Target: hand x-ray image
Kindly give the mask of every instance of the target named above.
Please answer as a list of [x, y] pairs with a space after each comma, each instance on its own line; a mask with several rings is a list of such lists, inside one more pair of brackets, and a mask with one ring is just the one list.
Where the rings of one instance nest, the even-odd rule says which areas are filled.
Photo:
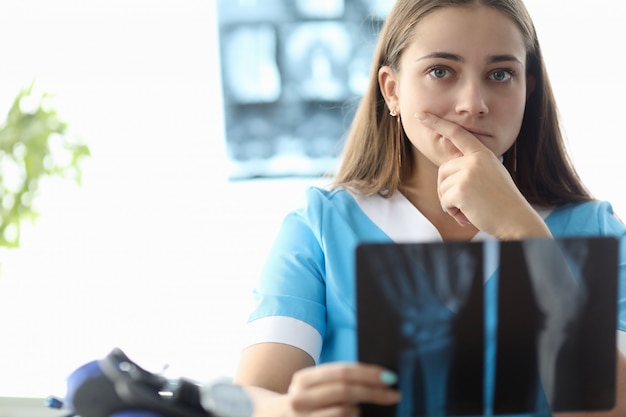
[[357, 321], [359, 361], [379, 364], [397, 372], [402, 401], [392, 407], [363, 406], [362, 416], [434, 417], [447, 416], [503, 415], [544, 412], [606, 410], [614, 406], [615, 382], [618, 254], [618, 241], [611, 238], [569, 238], [565, 239], [536, 239], [516, 242], [397, 244], [372, 243], [359, 246], [356, 253]]
[[481, 244], [454, 243], [447, 245], [442, 244], [414, 245], [372, 245], [360, 246], [357, 251], [357, 309], [359, 352], [359, 361], [380, 364], [397, 371], [402, 399], [393, 412], [387, 414], [383, 407], [370, 407], [371, 415], [421, 416], [478, 415], [483, 412], [484, 328], [483, 293], [483, 257]]

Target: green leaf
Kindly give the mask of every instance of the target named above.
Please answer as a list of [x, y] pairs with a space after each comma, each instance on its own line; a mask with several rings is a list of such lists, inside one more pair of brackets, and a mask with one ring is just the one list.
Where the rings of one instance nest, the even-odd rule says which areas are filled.
[[[81, 184], [82, 176], [81, 166], [84, 160], [92, 155], [87, 144], [67, 135], [67, 123], [60, 118], [55, 110], [43, 105], [43, 99], [50, 97], [47, 93], [39, 97], [32, 97], [33, 83], [28, 87], [22, 89], [15, 98], [4, 123], [0, 124], [0, 246], [14, 248], [19, 246], [22, 222], [28, 220], [34, 221], [39, 214], [33, 210], [31, 202], [41, 191], [39, 185], [40, 179], [51, 176], [59, 176]], [[4, 180], [10, 177], [16, 180], [15, 165], [20, 175], [17, 186], [8, 187]], [[51, 147], [52, 139], [61, 142], [61, 146], [55, 146], [55, 152], [63, 152], [63, 155], [55, 155]]]

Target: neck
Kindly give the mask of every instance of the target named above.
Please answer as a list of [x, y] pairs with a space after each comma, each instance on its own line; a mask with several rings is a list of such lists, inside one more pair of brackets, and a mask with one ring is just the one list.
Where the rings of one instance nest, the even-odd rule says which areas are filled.
[[[400, 185], [400, 190], [409, 201], [425, 214], [424, 210], [435, 213], [443, 213], [440, 203], [437, 191], [438, 167], [420, 154], [419, 152], [415, 151], [415, 157], [413, 161], [413, 168], [410, 177]], [[436, 208], [439, 210], [432, 210]]]
[[449, 215], [443, 211], [437, 190], [438, 168], [429, 161], [422, 157], [415, 161], [413, 171], [409, 179], [401, 184], [399, 188], [400, 192], [435, 226], [444, 240], [470, 240], [477, 233], [477, 229], [471, 225], [461, 226]]

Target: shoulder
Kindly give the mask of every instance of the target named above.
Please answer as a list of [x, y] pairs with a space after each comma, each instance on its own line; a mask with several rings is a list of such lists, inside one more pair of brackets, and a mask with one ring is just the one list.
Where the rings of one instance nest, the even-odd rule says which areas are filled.
[[350, 192], [343, 188], [331, 189], [315, 186], [309, 186], [305, 192], [305, 205], [293, 213], [302, 216], [308, 219], [314, 219], [332, 214], [351, 213], [357, 207], [357, 203], [354, 197]]
[[306, 197], [307, 205], [328, 204], [350, 204], [354, 202], [354, 197], [350, 192], [343, 188], [330, 189], [317, 186], [311, 186], [306, 189]]
[[571, 235], [575, 234], [584, 235], [622, 235], [626, 234], [626, 228], [619, 218], [615, 214], [611, 204], [607, 201], [594, 200], [586, 202], [568, 204], [554, 208], [545, 220], [552, 231], [558, 235]]
[[353, 215], [357, 204], [352, 195], [344, 189], [330, 189], [318, 186], [308, 186], [305, 191], [305, 199], [301, 206], [290, 211], [287, 215], [283, 224], [283, 229], [292, 229], [301, 232], [303, 227], [309, 230], [314, 234], [318, 235], [322, 229], [333, 223], [332, 219], [339, 217], [344, 217]]
[[574, 220], [585, 220], [589, 221], [607, 216], [613, 216], [613, 209], [610, 203], [606, 201], [594, 200], [585, 202], [565, 204], [554, 208], [548, 218], [558, 218]]

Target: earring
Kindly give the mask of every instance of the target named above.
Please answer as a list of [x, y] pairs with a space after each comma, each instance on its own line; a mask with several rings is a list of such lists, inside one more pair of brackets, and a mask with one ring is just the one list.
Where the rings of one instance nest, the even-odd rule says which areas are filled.
[[398, 116], [396, 120], [396, 146], [398, 154], [398, 167], [400, 168], [402, 165], [402, 131], [401, 118], [400, 118], [395, 110], [392, 110], [390, 113], [391, 116], [394, 117]]
[[396, 117], [398, 115], [395, 109], [391, 109], [389, 113], [392, 117]]

